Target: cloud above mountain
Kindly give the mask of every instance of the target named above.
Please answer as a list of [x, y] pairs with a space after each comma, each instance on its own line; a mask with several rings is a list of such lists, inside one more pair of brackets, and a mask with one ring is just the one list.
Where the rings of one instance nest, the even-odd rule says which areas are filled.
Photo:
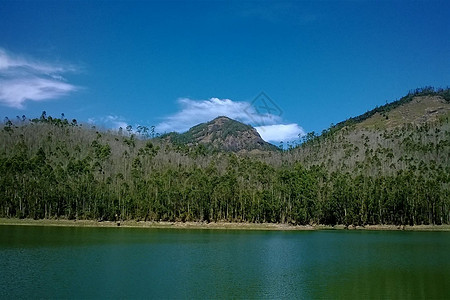
[[230, 118], [255, 127], [264, 140], [271, 142], [290, 141], [298, 139], [299, 134], [304, 136], [304, 130], [297, 124], [284, 124], [280, 115], [269, 109], [263, 110], [253, 103], [239, 101], [235, 101], [228, 99], [211, 98], [206, 100], [195, 100], [187, 98], [180, 98], [177, 102], [180, 108], [178, 112], [168, 116], [156, 126], [156, 131], [160, 133], [165, 133], [174, 131], [179, 132], [184, 132], [197, 124], [209, 121], [219, 116], [226, 116]]
[[63, 76], [64, 74], [76, 71], [76, 68], [70, 65], [55, 64], [36, 60], [17, 55], [0, 48], [0, 104], [19, 109], [23, 109], [25, 101], [41, 101], [63, 97], [79, 89], [79, 87], [69, 83]]

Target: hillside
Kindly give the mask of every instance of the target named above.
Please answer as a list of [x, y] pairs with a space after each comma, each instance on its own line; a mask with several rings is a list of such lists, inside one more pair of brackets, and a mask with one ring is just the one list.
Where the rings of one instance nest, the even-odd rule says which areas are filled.
[[391, 129], [408, 124], [420, 126], [426, 123], [436, 123], [442, 118], [446, 118], [450, 116], [450, 102], [439, 95], [428, 95], [420, 96], [418, 95], [413, 97], [410, 102], [389, 111], [382, 113], [378, 112], [369, 118], [356, 125], [356, 128], [361, 129]]
[[181, 134], [173, 132], [160, 137], [163, 139], [178, 145], [185, 145], [189, 147], [200, 145], [204, 145], [206, 148], [223, 151], [230, 151], [237, 152], [242, 151], [261, 150], [266, 151], [273, 150], [277, 150], [277, 147], [264, 141], [260, 136], [256, 129], [249, 125], [247, 125], [224, 116], [220, 116], [209, 122], [199, 124], [191, 128], [186, 132]]
[[287, 155], [293, 159], [301, 161], [305, 166], [324, 165], [330, 171], [345, 171], [368, 175], [387, 174], [393, 174], [400, 170], [420, 170], [424, 175], [428, 169], [439, 169], [446, 172], [450, 172], [450, 127], [449, 123], [450, 109], [450, 97], [448, 97], [448, 90], [433, 93], [426, 89], [426, 92], [416, 92], [394, 102], [338, 124], [319, 136], [310, 136], [303, 145], [291, 151]]
[[[387, 120], [389, 119], [388, 113], [398, 108], [406, 112], [406, 117], [409, 117], [409, 122], [414, 118], [420, 118], [425, 116], [421, 122], [429, 120], [426, 118], [428, 105], [431, 105], [430, 109], [433, 110], [436, 105], [435, 101], [424, 101], [414, 102], [413, 100], [418, 97], [431, 99], [432, 97], [439, 102], [448, 104], [450, 101], [450, 89], [435, 89], [431, 87], [426, 87], [424, 88], [419, 88], [413, 91], [411, 91], [405, 96], [400, 99], [373, 109], [361, 115], [354, 117], [348, 119], [335, 125], [328, 129], [328, 133], [341, 129], [344, 127], [362, 123], [366, 120], [375, 116], [380, 115]], [[403, 118], [405, 115], [401, 113], [398, 123], [408, 123], [408, 118]], [[413, 102], [412, 109], [403, 109], [409, 107], [411, 102]], [[416, 105], [420, 102], [423, 105]], [[437, 104], [438, 107], [443, 105]]]
[[[257, 144], [260, 138], [251, 127], [222, 117], [194, 127], [186, 134], [150, 139], [130, 133], [103, 131], [63, 118], [53, 118], [44, 114], [38, 119], [19, 118], [14, 121], [6, 120], [0, 133], [0, 217], [15, 218], [56, 219], [125, 220], [234, 222], [300, 224], [338, 224], [355, 225], [388, 224], [450, 224], [450, 127], [448, 117], [448, 91], [429, 91], [410, 94], [400, 100], [338, 124], [318, 136], [310, 133], [301, 146], [285, 151], [261, 151], [257, 156], [251, 151], [211, 151], [206, 147], [221, 147], [223, 142], [229, 149], [245, 148]], [[251, 137], [240, 141], [235, 141], [247, 136]]]

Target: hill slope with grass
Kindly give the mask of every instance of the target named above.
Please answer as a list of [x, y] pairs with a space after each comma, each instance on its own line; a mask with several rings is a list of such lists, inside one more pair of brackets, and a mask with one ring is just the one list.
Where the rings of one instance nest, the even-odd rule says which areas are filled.
[[450, 172], [449, 166], [450, 162], [450, 127], [449, 123], [450, 111], [450, 96], [448, 90], [441, 90], [437, 91], [426, 89], [416, 91], [396, 101], [340, 123], [323, 132], [321, 136], [309, 135], [301, 146], [289, 152], [291, 159], [300, 160], [305, 166], [324, 165], [329, 171], [341, 171], [367, 175], [388, 174], [393, 174], [400, 170], [419, 170], [424, 174], [429, 170], [439, 169], [443, 172]]

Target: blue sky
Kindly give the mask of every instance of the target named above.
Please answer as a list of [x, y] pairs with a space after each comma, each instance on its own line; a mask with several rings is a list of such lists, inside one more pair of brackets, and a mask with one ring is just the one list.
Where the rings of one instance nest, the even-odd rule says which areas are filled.
[[[446, 1], [277, 1], [198, 1], [188, 2], [164, 1], [0, 1], [0, 116], [17, 116], [38, 117], [44, 109], [49, 115], [58, 116], [63, 112], [68, 118], [109, 128], [130, 125], [156, 126], [159, 131], [181, 131], [220, 115], [225, 115], [256, 126], [262, 137], [275, 143], [294, 139], [300, 134], [311, 131], [320, 132], [335, 123], [401, 97], [412, 89], [425, 86], [446, 87], [450, 82], [450, 2]], [[252, 106], [253, 101], [263, 91], [280, 110], [263, 112]]]

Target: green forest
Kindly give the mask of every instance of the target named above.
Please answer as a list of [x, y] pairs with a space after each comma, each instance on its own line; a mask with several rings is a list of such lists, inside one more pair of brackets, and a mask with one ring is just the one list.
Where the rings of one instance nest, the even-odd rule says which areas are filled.
[[[450, 153], [448, 116], [414, 125], [408, 123], [400, 127], [379, 129], [355, 127], [355, 123], [334, 127], [317, 137], [312, 133], [300, 144], [287, 150], [262, 151], [257, 154], [220, 151], [210, 151], [202, 145], [183, 147], [158, 138], [145, 127], [134, 130], [131, 126], [118, 132], [103, 130], [65, 118], [47, 116], [44, 111], [40, 118], [28, 119], [24, 116], [11, 120], [6, 118], [0, 133], [0, 217], [10, 218], [119, 220], [158, 221], [219, 221], [265, 223], [349, 225], [384, 224], [409, 225], [450, 223], [450, 170], [449, 157]], [[442, 92], [418, 91], [407, 97], [441, 97]], [[398, 108], [393, 105], [389, 108], [393, 111]]]

